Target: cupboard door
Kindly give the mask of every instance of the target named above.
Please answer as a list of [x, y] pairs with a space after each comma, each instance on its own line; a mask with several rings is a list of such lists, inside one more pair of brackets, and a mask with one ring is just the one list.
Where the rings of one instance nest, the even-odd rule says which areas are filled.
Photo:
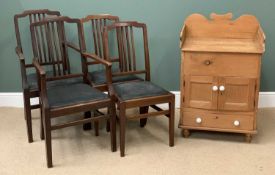
[[185, 99], [184, 101], [185, 107], [199, 108], [204, 109], [217, 109], [217, 105], [218, 87], [218, 79], [217, 77], [209, 76], [186, 76], [185, 79]]
[[256, 84], [256, 80], [252, 78], [227, 77], [221, 77], [219, 80], [219, 89], [218, 106], [219, 110], [243, 111], [250, 111], [254, 110], [255, 102], [255, 96]]

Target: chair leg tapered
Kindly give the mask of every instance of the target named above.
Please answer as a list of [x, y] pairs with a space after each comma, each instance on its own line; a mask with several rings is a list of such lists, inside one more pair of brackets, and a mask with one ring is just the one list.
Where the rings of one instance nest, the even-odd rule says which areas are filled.
[[112, 152], [115, 152], [117, 150], [116, 137], [116, 118], [115, 105], [111, 105], [113, 106], [109, 109], [110, 118], [109, 122], [110, 126], [111, 142], [111, 148]]
[[126, 117], [126, 109], [123, 104], [122, 106], [121, 104], [119, 114], [120, 130], [120, 153], [121, 157], [124, 157], [125, 155], [125, 133]]
[[51, 123], [50, 116], [49, 116], [47, 111], [44, 111], [43, 114], [44, 129], [45, 137], [46, 156], [47, 160], [47, 167], [49, 168], [53, 167], [52, 158], [52, 148], [51, 131]]
[[[149, 107], [150, 106], [143, 106], [145, 107], [141, 107], [139, 108], [140, 114], [144, 114], [148, 113]], [[147, 123], [147, 118], [144, 118], [140, 119], [140, 127], [145, 127]]]
[[169, 104], [169, 108], [170, 112], [169, 117], [169, 146], [172, 146], [170, 147], [174, 146], [174, 124], [175, 108], [175, 102], [174, 97], [173, 99]]
[[40, 104], [40, 139], [43, 140], [44, 140], [44, 128], [43, 119], [42, 115], [43, 115], [41, 102]]
[[28, 142], [31, 143], [33, 142], [32, 125], [31, 109], [30, 99], [27, 94], [24, 94], [24, 109], [26, 122], [27, 130]]
[[[96, 120], [92, 123], [94, 124], [95, 136], [99, 136], [99, 120]], [[91, 114], [91, 117], [96, 117], [102, 115], [96, 111], [98, 110], [94, 110]]]
[[110, 132], [110, 120], [107, 120], [106, 125], [106, 132]]
[[[110, 119], [107, 119], [106, 126], [106, 132], [110, 132]], [[109, 110], [111, 109], [108, 109], [108, 113], [110, 113]], [[116, 106], [115, 109], [116, 111]], [[115, 115], [116, 115], [116, 114], [115, 113]]]
[[[92, 129], [92, 123], [87, 123], [83, 124], [83, 130], [87, 131]], [[91, 111], [88, 111], [84, 113], [84, 117], [85, 119], [90, 118], [91, 118], [92, 114], [91, 116]]]
[[94, 121], [94, 122], [95, 136], [99, 136], [99, 121]]
[[44, 127], [42, 117], [41, 115], [40, 120], [40, 139], [43, 140], [45, 139], [44, 134]]

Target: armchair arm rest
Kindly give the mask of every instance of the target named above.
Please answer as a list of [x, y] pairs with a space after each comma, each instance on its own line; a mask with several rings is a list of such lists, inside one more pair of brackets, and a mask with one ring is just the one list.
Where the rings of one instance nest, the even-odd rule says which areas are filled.
[[71, 48], [76, 51], [79, 52], [81, 52], [80, 48], [73, 43], [69, 42], [68, 43], [67, 41], [63, 43], [70, 48]]
[[15, 51], [18, 56], [20, 60], [24, 60], [24, 56], [21, 48], [17, 46], [15, 49]]
[[106, 69], [106, 74], [107, 86], [110, 87], [108, 91], [109, 96], [112, 98], [114, 98], [113, 95], [114, 97], [114, 93], [112, 86], [112, 63], [103, 59], [98, 56], [97, 55], [85, 52], [83, 53], [82, 54], [83, 57], [93, 59], [93, 60], [102, 64], [105, 65]]
[[103, 59], [98, 56], [97, 55], [85, 52], [81, 54], [86, 58], [89, 58], [94, 60], [108, 67], [111, 67], [112, 65], [112, 63]]
[[44, 70], [38, 62], [36, 58], [33, 59], [33, 64], [36, 70], [40, 76], [45, 76], [46, 74]]
[[27, 90], [29, 88], [27, 80], [26, 69], [25, 60], [22, 50], [22, 48], [17, 46], [15, 49], [15, 51], [18, 56], [20, 63], [21, 74], [22, 82], [22, 86], [23, 90]]
[[33, 60], [33, 64], [36, 70], [37, 74], [37, 78], [40, 95], [40, 97], [42, 104], [43, 107], [48, 109], [49, 107], [47, 94], [46, 79], [46, 73], [37, 60], [37, 58], [34, 58]]

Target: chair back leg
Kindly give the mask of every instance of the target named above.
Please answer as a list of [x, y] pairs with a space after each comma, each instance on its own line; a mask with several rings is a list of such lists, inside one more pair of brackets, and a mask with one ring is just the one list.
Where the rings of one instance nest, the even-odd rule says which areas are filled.
[[[99, 136], [99, 122], [100, 121], [96, 120], [94, 122], [95, 136]], [[95, 110], [94, 112], [94, 116], [96, 114]]]
[[[93, 129], [92, 128], [92, 123], [90, 122], [88, 123], [83, 124], [83, 130], [86, 131]], [[84, 119], [91, 118], [91, 111], [88, 111], [84, 113]]]
[[106, 125], [106, 132], [110, 132], [110, 120], [107, 120]]
[[[149, 107], [150, 106], [143, 106], [145, 107], [141, 107], [139, 108], [140, 114], [144, 114], [148, 113]], [[143, 127], [141, 128], [145, 127], [145, 126], [147, 122], [147, 118], [143, 118], [141, 119], [140, 120], [140, 127]]]
[[169, 112], [170, 110], [169, 119], [169, 146], [172, 146], [170, 147], [174, 146], [174, 124], [175, 118], [174, 120], [175, 116], [175, 98], [174, 94], [171, 98], [171, 101], [169, 103]]
[[110, 117], [108, 121], [109, 121], [110, 125], [111, 143], [111, 148], [112, 152], [115, 152], [117, 150], [116, 137], [116, 110], [115, 105], [116, 104], [112, 103], [110, 109], [109, 107], [108, 111], [110, 115]]

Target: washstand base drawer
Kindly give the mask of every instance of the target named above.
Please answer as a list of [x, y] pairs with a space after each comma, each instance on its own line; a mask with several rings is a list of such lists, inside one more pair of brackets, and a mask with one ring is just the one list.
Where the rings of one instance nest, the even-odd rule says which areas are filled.
[[184, 62], [185, 65], [183, 71], [185, 75], [208, 75], [217, 76], [215, 75], [224, 76], [234, 76], [255, 77], [259, 77], [259, 72], [260, 56], [255, 54], [237, 54], [231, 53], [233, 54], [227, 53], [203, 53], [197, 52], [199, 53], [185, 53], [185, 57]]
[[183, 117], [181, 121], [181, 125], [184, 126], [196, 127], [215, 128], [219, 128], [237, 130], [254, 130], [254, 117], [251, 115], [237, 115], [231, 114], [233, 115], [225, 114], [219, 114], [203, 113], [183, 112]]

